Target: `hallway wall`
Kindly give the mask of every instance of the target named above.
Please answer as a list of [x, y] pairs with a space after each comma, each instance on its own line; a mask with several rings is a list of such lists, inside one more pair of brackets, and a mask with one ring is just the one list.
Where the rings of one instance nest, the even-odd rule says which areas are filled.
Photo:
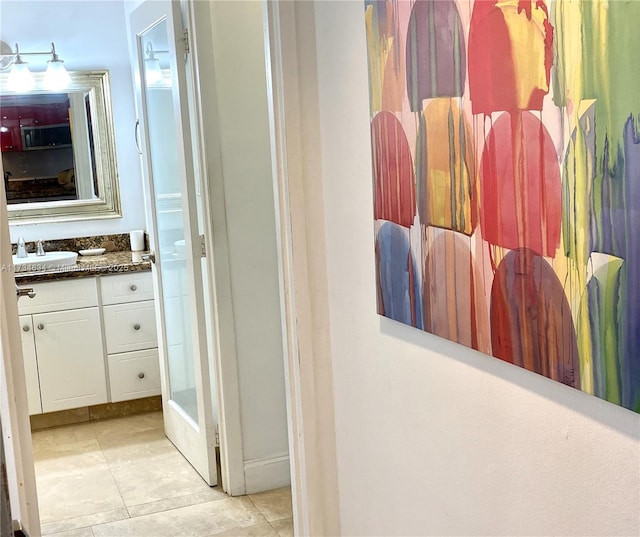
[[[209, 154], [220, 166], [208, 169], [212, 200], [212, 220], [214, 248], [219, 255], [214, 261], [218, 279], [222, 273], [218, 269], [227, 263], [230, 297], [221, 296], [218, 306], [221, 326], [228, 328], [226, 321], [231, 315], [234, 329], [242, 451], [246, 493], [253, 493], [289, 484], [290, 480], [284, 370], [274, 201], [264, 31], [264, 4], [255, 0], [239, 2], [210, 2], [211, 32], [211, 53], [199, 47], [199, 54], [213, 74], [203, 73], [201, 80], [202, 99], [209, 105], [216, 101], [216, 117], [203, 110], [205, 137], [210, 141]], [[230, 331], [221, 328], [221, 343], [227, 350]], [[232, 312], [220, 305], [229, 303]], [[212, 155], [216, 148], [220, 155]]]
[[640, 416], [543, 377], [377, 315], [374, 263], [374, 238], [364, 1], [314, 3], [319, 89], [319, 147], [313, 149], [313, 157], [320, 155], [324, 205], [311, 208], [324, 214], [329, 295], [340, 515], [342, 535], [636, 535], [640, 534]]

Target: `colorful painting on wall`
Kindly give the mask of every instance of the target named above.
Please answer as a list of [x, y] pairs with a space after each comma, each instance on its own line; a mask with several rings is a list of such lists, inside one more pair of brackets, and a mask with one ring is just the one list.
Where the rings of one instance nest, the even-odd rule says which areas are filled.
[[478, 350], [640, 413], [640, 236], [640, 181], [640, 0], [365, 0], [374, 184], [378, 313]]

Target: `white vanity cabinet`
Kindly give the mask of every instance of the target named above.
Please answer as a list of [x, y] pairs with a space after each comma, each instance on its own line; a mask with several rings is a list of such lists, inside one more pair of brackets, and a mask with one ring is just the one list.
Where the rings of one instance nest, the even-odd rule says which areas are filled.
[[50, 412], [108, 402], [103, 340], [96, 283], [94, 278], [32, 284], [37, 297], [29, 300], [23, 299], [19, 302], [23, 340], [23, 347], [30, 413]]
[[155, 314], [151, 273], [138, 273], [100, 278], [100, 284], [103, 307], [104, 325], [108, 358], [109, 381], [111, 390], [111, 401], [116, 402], [160, 394], [160, 377]]
[[120, 401], [160, 394], [160, 380], [151, 272], [134, 273], [72, 279], [30, 284], [37, 295], [32, 299], [23, 298], [18, 302], [30, 415]]
[[19, 317], [21, 331], [21, 335], [26, 384], [27, 390], [29, 415], [42, 413], [42, 409], [36, 352], [35, 341], [33, 333], [33, 324], [31, 315], [23, 315]]

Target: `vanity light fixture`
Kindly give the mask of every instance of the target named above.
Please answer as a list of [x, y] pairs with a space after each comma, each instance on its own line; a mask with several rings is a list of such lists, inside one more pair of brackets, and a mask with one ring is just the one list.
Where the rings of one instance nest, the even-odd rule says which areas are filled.
[[156, 86], [161, 84], [164, 79], [159, 59], [155, 56], [152, 43], [148, 42], [146, 46], [145, 53], [147, 57], [145, 58], [144, 63], [145, 81], [147, 86]]
[[58, 90], [67, 87], [71, 81], [70, 77], [61, 60], [56, 52], [54, 42], [51, 43], [51, 50], [42, 52], [21, 52], [17, 43], [15, 44], [15, 53], [6, 42], [1, 41], [0, 44], [0, 70], [10, 69], [7, 85], [11, 91], [22, 92], [32, 90], [35, 86], [35, 82], [27, 63], [22, 58], [22, 56], [31, 55], [50, 55], [51, 59], [48, 63], [47, 69], [43, 81], [44, 89]]
[[24, 92], [32, 90], [35, 86], [35, 82], [26, 62], [23, 61], [19, 50], [18, 44], [16, 44], [16, 52], [14, 61], [9, 74], [8, 82], [8, 86], [10, 90], [18, 92]]
[[56, 90], [64, 89], [70, 84], [71, 80], [70, 76], [63, 64], [64, 62], [59, 57], [56, 52], [54, 43], [52, 41], [52, 51], [51, 49], [52, 59], [47, 62], [47, 67], [43, 83], [47, 89]]

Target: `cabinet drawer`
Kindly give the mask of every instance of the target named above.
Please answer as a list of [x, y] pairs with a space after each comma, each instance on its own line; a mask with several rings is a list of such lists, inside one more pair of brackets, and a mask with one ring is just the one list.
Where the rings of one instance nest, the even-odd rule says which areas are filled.
[[151, 272], [137, 272], [137, 273], [109, 276], [100, 278], [100, 290], [103, 304], [107, 305], [138, 301], [153, 300], [154, 296], [153, 291], [153, 282]]
[[104, 306], [103, 311], [107, 354], [113, 354], [157, 347], [157, 339], [154, 301], [148, 301]]
[[109, 355], [108, 360], [110, 386], [111, 390], [111, 401], [115, 402], [157, 395], [161, 394], [160, 385], [159, 356], [157, 348], [148, 350]]
[[17, 302], [20, 315], [37, 313], [52, 312], [98, 306], [98, 296], [96, 279], [91, 277], [69, 280], [61, 280], [53, 282], [26, 284], [18, 284], [19, 287], [33, 287], [36, 296], [32, 299], [23, 298]]

